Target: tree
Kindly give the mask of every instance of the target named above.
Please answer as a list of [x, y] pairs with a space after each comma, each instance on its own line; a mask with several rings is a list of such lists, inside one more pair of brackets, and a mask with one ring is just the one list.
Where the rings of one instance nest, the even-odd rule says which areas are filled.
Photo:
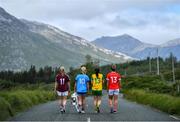
[[33, 65], [31, 65], [31, 68], [29, 70], [29, 82], [31, 83], [35, 83], [36, 71], [35, 66]]
[[86, 59], [86, 63], [92, 63], [92, 58], [88, 53], [85, 57]]

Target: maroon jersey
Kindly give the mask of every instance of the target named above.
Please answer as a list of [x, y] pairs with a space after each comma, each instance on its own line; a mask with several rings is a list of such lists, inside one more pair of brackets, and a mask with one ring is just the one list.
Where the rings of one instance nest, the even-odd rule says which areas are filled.
[[58, 85], [56, 89], [56, 90], [61, 92], [68, 91], [69, 90], [68, 83], [70, 80], [68, 76], [67, 75], [63, 75], [59, 74], [55, 76], [57, 77], [55, 79]]

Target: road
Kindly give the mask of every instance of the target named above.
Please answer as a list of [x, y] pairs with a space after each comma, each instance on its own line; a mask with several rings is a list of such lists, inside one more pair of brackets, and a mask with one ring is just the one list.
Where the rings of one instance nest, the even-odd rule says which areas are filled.
[[147, 106], [141, 105], [134, 102], [131, 102], [126, 100], [121, 97], [119, 97], [119, 109], [118, 113], [112, 114], [109, 113], [108, 100], [108, 99], [107, 95], [106, 95], [102, 97], [101, 113], [97, 114], [94, 111], [93, 102], [93, 98], [91, 97], [87, 97], [86, 100], [87, 104], [86, 109], [86, 113], [84, 114], [80, 114], [76, 112], [74, 106], [71, 105], [69, 99], [66, 108], [66, 113], [62, 115], [59, 111], [58, 106], [58, 101], [49, 102], [47, 103], [35, 106], [28, 110], [24, 112], [20, 113], [14, 117], [9, 120], [12, 121], [125, 121], [135, 121], [133, 120], [140, 121], [173, 121], [177, 120], [173, 118], [169, 115]]

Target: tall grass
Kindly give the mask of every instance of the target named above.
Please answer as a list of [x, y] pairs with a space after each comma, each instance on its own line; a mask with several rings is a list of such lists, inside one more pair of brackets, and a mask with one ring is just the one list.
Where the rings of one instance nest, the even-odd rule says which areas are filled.
[[143, 90], [131, 89], [133, 90], [128, 90], [124, 91], [125, 95], [126, 98], [131, 100], [133, 101], [137, 101], [139, 103], [152, 106], [152, 107], [156, 108], [165, 112], [167, 112], [171, 114], [175, 114], [180, 115], [180, 99], [179, 97], [175, 97], [165, 94], [161, 94], [146, 92]]
[[15, 115], [18, 112], [22, 111], [31, 107], [34, 105], [45, 102], [56, 99], [55, 98], [55, 96], [53, 92], [42, 90], [18, 90], [13, 92], [5, 91], [0, 92], [0, 120], [4, 120], [11, 116]]

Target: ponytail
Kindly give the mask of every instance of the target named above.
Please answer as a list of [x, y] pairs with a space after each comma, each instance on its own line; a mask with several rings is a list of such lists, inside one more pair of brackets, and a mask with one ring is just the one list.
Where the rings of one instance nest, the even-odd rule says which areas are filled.
[[98, 73], [99, 75], [100, 69], [99, 68], [95, 68], [95, 72], [97, 79], [98, 77]]

